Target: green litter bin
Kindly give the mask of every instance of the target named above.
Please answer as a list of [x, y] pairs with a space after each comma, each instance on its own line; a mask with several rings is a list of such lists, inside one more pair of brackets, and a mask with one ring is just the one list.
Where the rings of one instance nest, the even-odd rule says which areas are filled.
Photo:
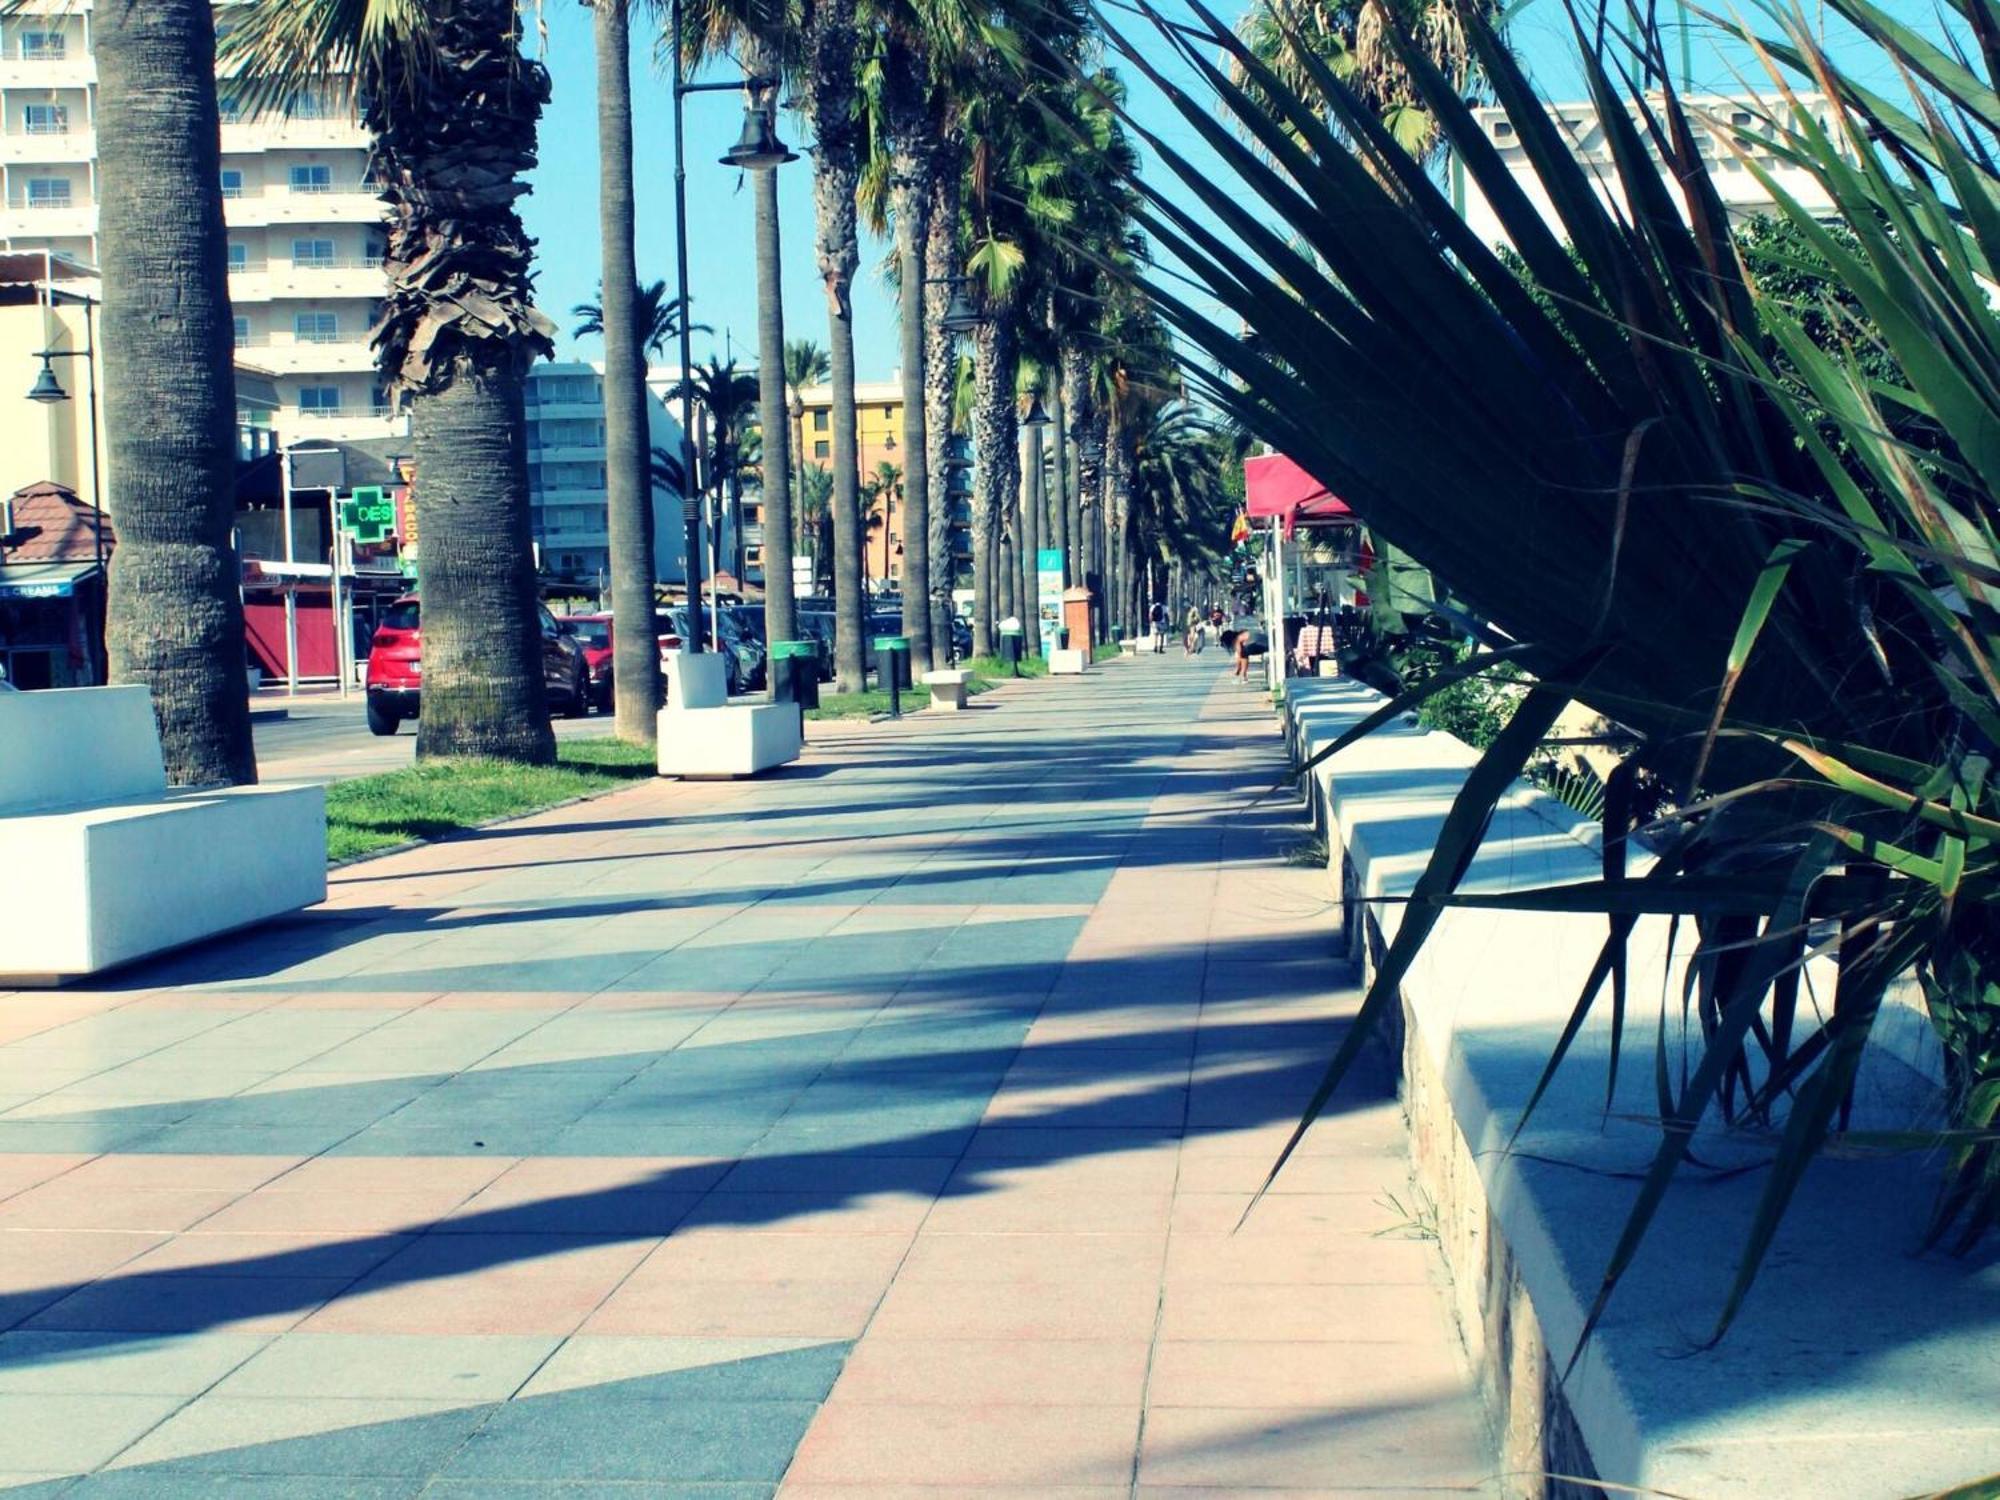
[[879, 686], [884, 690], [909, 691], [912, 684], [909, 661], [910, 639], [902, 634], [873, 637], [872, 647], [876, 655]]
[[819, 707], [820, 678], [818, 645], [812, 640], [773, 641], [770, 652], [772, 690], [776, 701], [797, 703], [802, 711]]

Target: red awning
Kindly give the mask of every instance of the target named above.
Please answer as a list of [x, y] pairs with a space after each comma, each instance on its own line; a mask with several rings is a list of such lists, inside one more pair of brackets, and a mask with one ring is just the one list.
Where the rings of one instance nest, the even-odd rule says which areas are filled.
[[1346, 505], [1290, 458], [1277, 454], [1245, 459], [1247, 513], [1252, 517], [1278, 518], [1288, 539], [1300, 524], [1311, 526], [1352, 523], [1354, 516]]

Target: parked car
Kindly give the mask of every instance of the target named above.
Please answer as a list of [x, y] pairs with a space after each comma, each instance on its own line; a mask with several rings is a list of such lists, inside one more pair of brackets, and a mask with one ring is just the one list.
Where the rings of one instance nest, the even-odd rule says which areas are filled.
[[[747, 636], [740, 625], [725, 608], [717, 621], [719, 632], [703, 629], [701, 639], [704, 650], [719, 636], [723, 654], [728, 662], [727, 689], [730, 694], [738, 695], [757, 690], [764, 685], [767, 670], [766, 653], [761, 643]], [[667, 611], [674, 633], [684, 639], [688, 633], [688, 610], [684, 604]], [[704, 606], [704, 617], [710, 616], [709, 608]]]
[[572, 635], [583, 652], [588, 672], [591, 701], [600, 710], [608, 711], [613, 706], [613, 619], [609, 612], [564, 616], [558, 623]]
[[[365, 678], [367, 725], [376, 735], [394, 735], [404, 719], [420, 716], [421, 665], [421, 610], [418, 596], [404, 596], [386, 610], [372, 639]], [[572, 717], [587, 715], [590, 705], [590, 674], [583, 647], [546, 608], [539, 608], [544, 676], [549, 705]]]

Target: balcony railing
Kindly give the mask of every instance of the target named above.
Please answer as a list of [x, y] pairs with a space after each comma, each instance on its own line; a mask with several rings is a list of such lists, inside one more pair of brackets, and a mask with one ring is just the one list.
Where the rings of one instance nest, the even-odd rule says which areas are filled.
[[47, 42], [31, 47], [16, 43], [0, 50], [0, 60], [32, 63], [37, 62], [61, 63], [71, 59], [65, 38], [53, 37]]
[[71, 128], [67, 118], [59, 119], [27, 119], [18, 133], [30, 136], [65, 136], [70, 134]]
[[53, 197], [29, 197], [25, 195], [11, 195], [6, 206], [11, 210], [38, 211], [67, 211], [93, 206], [75, 196]]

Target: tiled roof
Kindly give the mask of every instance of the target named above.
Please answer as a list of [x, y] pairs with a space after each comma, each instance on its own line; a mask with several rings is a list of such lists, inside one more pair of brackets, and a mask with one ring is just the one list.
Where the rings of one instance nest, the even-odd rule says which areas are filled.
[[[7, 554], [7, 562], [92, 561], [98, 555], [92, 507], [67, 488], [46, 480], [23, 487], [11, 497], [12, 523], [15, 530], [39, 529], [39, 533]], [[108, 558], [115, 544], [115, 528], [107, 514], [103, 521], [103, 551]]]

